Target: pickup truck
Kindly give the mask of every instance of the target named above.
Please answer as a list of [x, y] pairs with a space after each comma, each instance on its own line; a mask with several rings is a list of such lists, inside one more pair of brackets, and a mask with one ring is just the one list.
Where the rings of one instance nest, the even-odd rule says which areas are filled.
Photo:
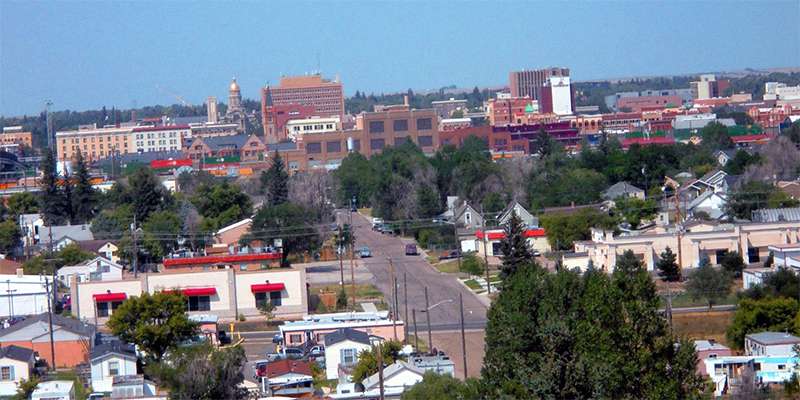
[[301, 349], [288, 347], [281, 350], [281, 352], [271, 353], [266, 353], [266, 359], [269, 361], [277, 361], [287, 359], [294, 360], [303, 358], [305, 354]]

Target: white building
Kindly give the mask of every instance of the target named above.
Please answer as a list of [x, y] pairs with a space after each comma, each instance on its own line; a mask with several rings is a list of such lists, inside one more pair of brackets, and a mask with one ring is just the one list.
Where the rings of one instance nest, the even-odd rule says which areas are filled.
[[341, 123], [339, 117], [322, 118], [320, 117], [312, 117], [305, 119], [299, 119], [289, 120], [286, 124], [285, 128], [288, 136], [293, 142], [302, 141], [302, 136], [306, 134], [318, 134], [336, 132], [340, 130]]
[[[401, 393], [423, 380], [423, 376], [425, 371], [411, 364], [401, 360], [397, 360], [392, 364], [384, 368], [383, 373], [384, 385], [384, 389], [393, 392], [398, 391]], [[365, 392], [370, 392], [375, 391], [379, 393], [379, 375], [376, 373], [364, 380], [363, 383]]]
[[548, 79], [552, 97], [552, 108], [554, 114], [561, 115], [571, 115], [573, 110], [571, 86], [569, 77], [564, 77], [552, 76]]
[[137, 374], [137, 358], [135, 350], [133, 346], [117, 341], [109, 343], [105, 343], [95, 346], [90, 353], [91, 375], [91, 384], [94, 391], [98, 392], [111, 393], [113, 389], [114, 379], [119, 376], [128, 376]]
[[[715, 396], [721, 396], [725, 394], [731, 394], [730, 390], [734, 383], [742, 385], [742, 379], [749, 376], [754, 379], [754, 383], [769, 384], [779, 384], [788, 380], [797, 373], [798, 358], [793, 355], [784, 355], [782, 356], [726, 356], [710, 358], [703, 360], [707, 374], [715, 385]], [[752, 375], [747, 374], [748, 370]]]
[[744, 349], [747, 356], [794, 356], [793, 346], [800, 344], [800, 337], [795, 336], [788, 333], [780, 332], [760, 332], [745, 335]]
[[59, 269], [57, 273], [58, 279], [61, 284], [67, 287], [71, 286], [73, 276], [77, 282], [94, 281], [106, 281], [121, 280], [123, 267], [120, 265], [104, 257], [100, 256], [77, 265], [69, 266], [65, 266]]
[[6, 274], [0, 276], [0, 317], [5, 317], [40, 314], [47, 311], [49, 298], [46, 283], [51, 285], [50, 290], [52, 294], [53, 287], [51, 278], [38, 275]]
[[325, 336], [325, 355], [326, 375], [327, 379], [338, 379], [340, 376], [340, 370], [348, 371], [357, 364], [361, 352], [370, 350], [372, 346], [372, 340], [367, 333], [353, 329], [346, 328], [330, 333]]
[[31, 400], [74, 400], [75, 396], [74, 381], [62, 380], [57, 380], [53, 381], [40, 382], [31, 395]]
[[31, 349], [11, 345], [0, 348], [0, 397], [12, 396], [16, 394], [19, 385], [22, 380], [28, 381], [35, 362], [34, 353]]
[[279, 330], [284, 343], [290, 346], [299, 346], [310, 340], [319, 343], [324, 342], [327, 335], [342, 329], [355, 329], [375, 336], [394, 339], [396, 333], [398, 341], [404, 340], [404, 321], [390, 319], [387, 311], [379, 311], [377, 312], [349, 312], [307, 315], [300, 321], [288, 321], [279, 326]]
[[42, 236], [41, 232], [44, 225], [44, 220], [41, 214], [35, 213], [33, 214], [20, 214], [18, 223], [23, 235], [22, 239], [24, 246], [31, 246], [39, 243]]
[[180, 151], [182, 148], [182, 138], [191, 136], [192, 131], [189, 125], [164, 125], [166, 126], [142, 127], [137, 127], [133, 129], [132, 134], [133, 136], [134, 150], [139, 153], [159, 151]]

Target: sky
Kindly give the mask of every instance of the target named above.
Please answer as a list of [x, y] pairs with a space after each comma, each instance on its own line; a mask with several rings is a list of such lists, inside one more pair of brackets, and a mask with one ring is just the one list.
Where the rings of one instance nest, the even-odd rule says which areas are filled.
[[244, 98], [259, 99], [259, 88], [269, 83], [276, 84], [282, 75], [300, 75], [320, 70], [326, 77], [340, 76], [348, 96], [358, 91], [374, 93], [432, 89], [450, 85], [461, 87], [505, 85], [511, 70], [553, 66], [569, 66], [573, 80], [694, 73], [711, 71], [800, 66], [800, 1], [610, 1], [544, 2], [522, 1], [345, 1], [290, 2], [142, 1], [137, 2], [23, 1], [0, 0], [0, 116], [40, 113], [47, 98], [54, 103], [53, 110], [78, 110], [177, 103], [172, 93], [198, 105], [211, 94], [227, 102], [227, 88], [232, 77], [238, 78]]

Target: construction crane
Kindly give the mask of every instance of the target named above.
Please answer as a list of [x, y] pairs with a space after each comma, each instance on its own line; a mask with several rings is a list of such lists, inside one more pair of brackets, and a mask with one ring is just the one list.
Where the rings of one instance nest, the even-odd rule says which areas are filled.
[[188, 107], [191, 106], [184, 98], [179, 95], [178, 95], [167, 89], [160, 86], [161, 85], [156, 85], [156, 89], [164, 93], [173, 97], [179, 101], [183, 105]]

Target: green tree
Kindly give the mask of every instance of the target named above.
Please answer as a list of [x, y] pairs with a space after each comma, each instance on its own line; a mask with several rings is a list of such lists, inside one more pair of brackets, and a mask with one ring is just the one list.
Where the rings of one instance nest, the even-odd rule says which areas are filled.
[[15, 395], [10, 398], [13, 400], [26, 400], [30, 399], [33, 392], [37, 387], [40, 382], [39, 378], [35, 376], [31, 376], [29, 380], [22, 379], [19, 384]]
[[333, 173], [337, 183], [337, 195], [340, 206], [344, 207], [348, 207], [354, 197], [356, 201], [356, 206], [364, 207], [369, 205], [377, 183], [373, 166], [368, 159], [359, 152], [355, 151], [350, 153], [343, 159], [341, 165]]
[[792, 142], [796, 143], [800, 143], [800, 121], [795, 121], [790, 127], [782, 132], [782, 134], [788, 137]]
[[465, 383], [451, 376], [444, 374], [439, 374], [428, 370], [424, 375], [422, 381], [414, 385], [403, 393], [401, 399], [404, 400], [476, 400], [480, 398], [479, 391], [479, 382], [473, 379], [468, 379]]
[[20, 193], [16, 193], [10, 196], [7, 201], [7, 209], [9, 214], [15, 219], [24, 214], [35, 213], [39, 211], [39, 202], [33, 194], [29, 192], [22, 192]]
[[[757, 209], [769, 207], [769, 198], [778, 190], [769, 183], [758, 181], [751, 181], [744, 184], [739, 188], [731, 193], [725, 207], [726, 213], [729, 216], [741, 219], [751, 219], [752, 211]], [[773, 205], [782, 207], [782, 203], [773, 201]]]
[[737, 250], [732, 252], [728, 251], [727, 250], [719, 262], [723, 269], [733, 276], [736, 277], [740, 277], [745, 267], [745, 265], [742, 257]]
[[743, 173], [748, 165], [760, 162], [760, 158], [758, 154], [752, 155], [746, 151], [739, 149], [735, 154], [733, 158], [725, 164], [724, 169], [725, 172], [731, 175], [739, 175]]
[[575, 241], [587, 240], [591, 239], [591, 228], [598, 228], [606, 230], [612, 230], [616, 227], [617, 223], [616, 219], [607, 214], [592, 208], [586, 208], [573, 213], [549, 213], [540, 215], [540, 224], [546, 230], [549, 243], [554, 250], [567, 250], [572, 249]]
[[505, 233], [504, 238], [500, 241], [501, 259], [502, 263], [501, 268], [501, 275], [504, 279], [512, 275], [521, 268], [531, 263], [533, 256], [525, 236], [526, 228], [516, 212], [512, 211], [510, 218], [504, 229]]
[[79, 150], [76, 155], [75, 164], [74, 189], [71, 195], [71, 204], [73, 211], [73, 215], [74, 223], [85, 223], [91, 220], [95, 215], [97, 204], [97, 193], [91, 184], [88, 170], [81, 152]]
[[41, 165], [42, 171], [42, 177], [41, 184], [42, 188], [41, 205], [41, 211], [46, 224], [50, 226], [64, 224], [68, 219], [68, 211], [69, 205], [64, 202], [64, 199], [59, 181], [59, 176], [57, 170], [55, 157], [51, 151], [46, 151]]
[[644, 200], [634, 197], [621, 197], [614, 200], [614, 213], [622, 216], [623, 219], [630, 224], [631, 228], [635, 229], [638, 228], [642, 220], [651, 220], [658, 214], [658, 205], [654, 199], [648, 199]]
[[225, 348], [216, 348], [206, 344], [178, 348], [172, 352], [163, 363], [148, 366], [146, 370], [150, 375], [158, 377], [159, 383], [169, 389], [169, 399], [189, 400], [246, 399], [250, 398], [248, 391], [242, 384], [244, 380], [244, 366], [247, 360], [244, 349], [240, 346]]
[[789, 268], [780, 266], [773, 272], [768, 273], [763, 276], [763, 283], [747, 290], [742, 293], [742, 297], [758, 300], [758, 299], [774, 297], [792, 298], [796, 298], [800, 297], [800, 277]]
[[66, 221], [71, 224], [76, 221], [75, 215], [75, 211], [73, 207], [73, 199], [74, 185], [73, 178], [69, 171], [65, 168], [63, 176], [60, 193], [62, 197], [62, 203], [65, 208]]
[[156, 211], [151, 213], [142, 226], [142, 229], [144, 233], [143, 240], [144, 247], [148, 250], [149, 254], [155, 259], [159, 259], [164, 257], [176, 248], [177, 244], [176, 239], [181, 231], [182, 221], [180, 217], [175, 213], [171, 211]]
[[482, 275], [486, 268], [484, 261], [473, 252], [465, 253], [462, 258], [461, 265], [461, 272], [467, 273], [471, 275]]
[[139, 223], [146, 221], [151, 213], [161, 210], [170, 209], [173, 205], [172, 196], [161, 183], [150, 168], [140, 168], [129, 178], [130, 194], [132, 200], [133, 214]]
[[21, 244], [21, 236], [22, 234], [17, 224], [14, 220], [8, 219], [0, 223], [0, 253], [7, 255], [16, 250]]
[[664, 280], [671, 282], [679, 281], [681, 277], [681, 271], [676, 261], [677, 257], [672, 251], [670, 247], [667, 247], [661, 254], [656, 266], [660, 274]]
[[308, 210], [301, 206], [289, 203], [283, 203], [276, 206], [268, 206], [260, 208], [254, 217], [250, 232], [241, 240], [246, 244], [255, 241], [259, 241], [266, 245], [271, 245], [274, 239], [282, 239], [282, 266], [289, 267], [288, 256], [292, 254], [316, 249], [319, 245], [319, 236], [313, 226], [308, 223]]
[[271, 160], [270, 166], [266, 171], [262, 172], [261, 179], [262, 191], [266, 194], [267, 198], [266, 204], [270, 206], [275, 206], [283, 204], [288, 201], [289, 187], [289, 177], [286, 171], [284, 162], [279, 152], [276, 151]]
[[730, 293], [731, 279], [730, 275], [724, 269], [717, 269], [709, 265], [701, 265], [690, 273], [686, 285], [686, 292], [691, 298], [696, 300], [703, 299], [708, 305], [710, 310], [716, 302], [724, 298]]
[[195, 195], [191, 197], [191, 202], [195, 207], [206, 223], [205, 227], [210, 230], [216, 230], [247, 217], [252, 214], [252, 202], [247, 194], [244, 193], [239, 186], [226, 182], [219, 184], [209, 185], [203, 184], [195, 190]]
[[798, 301], [792, 298], [766, 298], [761, 300], [742, 299], [738, 305], [731, 324], [727, 329], [726, 336], [730, 344], [736, 348], [743, 348], [745, 336], [750, 333], [765, 331], [790, 332], [798, 333]]
[[70, 243], [62, 248], [60, 251], [56, 252], [56, 262], [59, 267], [67, 265], [76, 265], [82, 262], [86, 261], [95, 257], [93, 253], [81, 249], [79, 245], [75, 243]]
[[733, 143], [730, 137], [726, 126], [717, 122], [711, 122], [700, 130], [700, 136], [702, 140], [702, 146], [711, 150], [728, 149], [733, 147]]
[[405, 359], [399, 355], [403, 345], [397, 341], [390, 340], [373, 347], [369, 350], [365, 350], [359, 353], [358, 362], [353, 368], [351, 375], [353, 382], [360, 383], [368, 377], [378, 372], [378, 351], [381, 351], [383, 364], [386, 366], [393, 364], [397, 359]]
[[135, 296], [126, 300], [114, 312], [107, 323], [108, 327], [114, 335], [125, 341], [136, 345], [145, 352], [149, 360], [160, 362], [167, 351], [176, 349], [180, 343], [194, 336], [197, 332], [197, 325], [189, 320], [186, 314], [187, 310], [187, 302], [184, 295], [166, 292], [151, 294], [145, 292], [140, 296]]

